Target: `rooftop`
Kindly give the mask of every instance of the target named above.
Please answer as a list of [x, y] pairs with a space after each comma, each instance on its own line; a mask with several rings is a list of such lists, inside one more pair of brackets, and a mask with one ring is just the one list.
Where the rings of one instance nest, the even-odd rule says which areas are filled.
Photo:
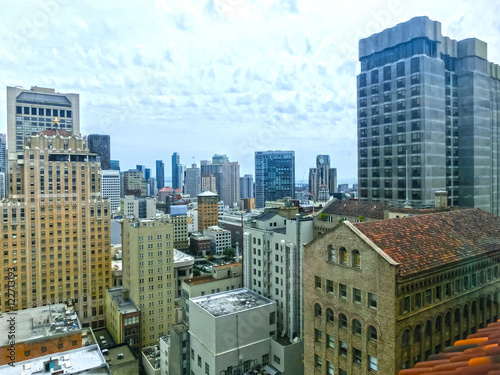
[[116, 365], [120, 365], [129, 362], [138, 361], [138, 358], [134, 352], [128, 344], [119, 344], [111, 348], [109, 348], [107, 354], [103, 355], [106, 361], [110, 366]]
[[[64, 335], [81, 331], [81, 327], [80, 322], [76, 314], [72, 309], [68, 310], [66, 304], [54, 304], [56, 305], [44, 306], [17, 311], [15, 316], [16, 320], [16, 342], [27, 342], [59, 335]], [[0, 320], [0, 332], [9, 332], [9, 322], [8, 317]], [[0, 335], [0, 347], [8, 344], [8, 335]]]
[[53, 374], [50, 368], [67, 371], [65, 374], [111, 374], [107, 367], [105, 359], [97, 345], [90, 346], [50, 355], [16, 363], [14, 367], [8, 365], [0, 366], [0, 373], [3, 375], [29, 375], [34, 374], [38, 375], [45, 374]]
[[175, 249], [174, 250], [174, 263], [187, 262], [193, 261], [194, 263], [194, 257], [179, 250]]
[[118, 308], [122, 314], [127, 314], [140, 311], [139, 310], [133, 301], [128, 297], [126, 292], [124, 297], [124, 288], [120, 286], [120, 287], [109, 288], [107, 291], [109, 294], [112, 300]]
[[197, 197], [202, 196], [202, 197], [209, 196], [218, 196], [218, 195], [210, 191], [205, 191], [203, 192], [197, 195], [199, 196]]
[[267, 305], [275, 304], [275, 302], [256, 293], [246, 288], [242, 288], [229, 291], [227, 291], [210, 295], [191, 298], [190, 301], [194, 303], [214, 317], [219, 317], [248, 310]]
[[406, 276], [453, 263], [475, 256], [489, 253], [500, 250], [500, 218], [479, 209], [466, 209], [454, 211], [371, 222], [366, 222], [354, 224], [356, 228], [384, 252], [395, 261], [400, 264], [400, 276]]
[[115, 346], [116, 344], [110, 333], [107, 328], [104, 327], [96, 329], [93, 329], [93, 333], [95, 337], [97, 343], [101, 349], [109, 349]]
[[384, 204], [381, 202], [370, 202], [354, 200], [333, 200], [327, 204], [320, 212], [325, 213], [331, 215], [348, 216], [355, 217], [363, 216], [367, 218], [376, 219], [384, 219]]
[[58, 135], [64, 137], [69, 137], [73, 136], [73, 134], [63, 129], [46, 129], [36, 134], [37, 135], [54, 136]]
[[213, 266], [214, 270], [219, 270], [227, 268], [231, 268], [239, 266], [242, 266], [242, 263], [240, 262], [235, 262], [237, 263], [223, 264], [225, 265]]

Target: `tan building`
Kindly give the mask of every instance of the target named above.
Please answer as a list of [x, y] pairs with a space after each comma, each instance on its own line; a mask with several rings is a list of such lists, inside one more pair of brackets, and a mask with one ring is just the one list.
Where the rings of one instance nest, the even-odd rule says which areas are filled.
[[188, 225], [188, 215], [165, 215], [165, 221], [169, 223], [173, 224], [174, 230], [174, 239], [173, 246], [177, 249], [185, 250], [189, 248]]
[[213, 226], [218, 226], [218, 195], [209, 191], [205, 191], [198, 195], [198, 232], [203, 233], [204, 229]]
[[174, 312], [174, 301], [176, 287], [174, 277], [174, 250], [173, 246], [174, 226], [161, 219], [152, 219], [144, 220], [124, 218], [122, 227], [123, 287], [129, 290], [129, 297], [138, 304], [141, 311], [141, 341], [143, 348], [155, 344], [160, 337], [167, 334], [171, 325], [175, 323]]
[[[26, 137], [24, 151], [17, 153], [17, 158], [9, 161], [9, 180], [10, 192], [9, 199], [0, 202], [3, 224], [0, 228], [3, 239], [3, 266], [0, 270], [1, 281], [14, 280], [12, 284], [4, 282], [2, 288], [2, 311], [16, 310], [68, 301], [74, 301], [76, 311], [83, 325], [104, 326], [105, 290], [111, 283], [110, 234], [110, 205], [108, 200], [102, 199], [100, 191], [100, 164], [96, 159], [96, 155], [89, 153], [86, 140], [63, 130], [45, 130], [38, 135]], [[16, 297], [14, 301], [8, 299], [8, 293], [15, 293]]]
[[136, 197], [145, 197], [147, 194], [147, 185], [144, 177], [142, 171], [134, 170], [124, 171], [123, 181], [124, 185], [124, 196], [130, 195]]
[[201, 188], [202, 192], [208, 191], [217, 194], [216, 185], [216, 177], [211, 174], [206, 174], [201, 177]]
[[395, 219], [353, 224], [347, 221], [340, 223], [331, 231], [307, 244], [304, 253], [304, 365], [306, 374], [397, 374], [400, 369], [408, 368], [472, 333], [498, 318], [498, 299], [500, 244], [500, 219], [477, 208]]

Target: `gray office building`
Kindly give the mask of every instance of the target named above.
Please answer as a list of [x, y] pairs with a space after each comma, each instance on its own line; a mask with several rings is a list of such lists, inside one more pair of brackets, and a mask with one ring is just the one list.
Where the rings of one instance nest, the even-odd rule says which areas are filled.
[[295, 184], [295, 155], [294, 151], [255, 151], [255, 204], [256, 208], [264, 208], [266, 201], [273, 201], [287, 197], [294, 198]]
[[447, 190], [448, 204], [452, 206], [476, 207], [499, 215], [499, 151], [500, 66], [487, 61], [487, 43], [474, 38], [457, 41], [441, 35], [441, 24], [426, 17], [417, 17], [359, 41], [359, 56], [361, 71], [357, 78], [358, 100], [358, 157], [359, 199], [402, 203], [408, 200], [415, 206], [434, 206], [436, 190]]
[[244, 177], [240, 177], [240, 199], [254, 198], [254, 191], [253, 186], [254, 184], [253, 179], [253, 175], [249, 174], [245, 174]]
[[110, 159], [110, 135], [93, 134], [89, 134], [87, 138], [89, 151], [98, 154], [100, 158], [101, 166], [101, 170], [111, 170]]
[[47, 129], [62, 129], [74, 134], [79, 135], [80, 131], [79, 114], [79, 94], [66, 94], [56, 93], [55, 89], [38, 87], [35, 86], [28, 90], [18, 87], [13, 87], [7, 86], [7, 131], [8, 149], [13, 158], [16, 157], [15, 153], [23, 150], [26, 135], [27, 136], [32, 135]]

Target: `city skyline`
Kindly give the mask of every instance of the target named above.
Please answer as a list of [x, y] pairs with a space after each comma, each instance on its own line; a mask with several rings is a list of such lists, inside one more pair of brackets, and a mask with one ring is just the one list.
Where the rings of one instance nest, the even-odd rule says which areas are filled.
[[[332, 167], [338, 168], [338, 181], [353, 183], [357, 178], [356, 135], [356, 76], [361, 69], [356, 55], [358, 40], [419, 15], [424, 15], [443, 24], [443, 33], [457, 38], [476, 37], [488, 43], [488, 61], [500, 62], [500, 33], [495, 22], [500, 6], [492, 1], [477, 5], [464, 2], [423, 2], [405, 5], [395, 0], [384, 5], [364, 3], [362, 14], [352, 5], [321, 2], [311, 4], [301, 1], [186, 1], [174, 7], [164, 1], [158, 1], [150, 7], [131, 3], [124, 7], [116, 7], [114, 3], [96, 4], [88, 9], [59, 0], [43, 5], [33, 1], [22, 8], [14, 3], [1, 15], [3, 30], [0, 48], [4, 54], [4, 73], [1, 82], [5, 87], [11, 85], [52, 87], [61, 92], [74, 92], [80, 95], [82, 134], [107, 134], [111, 136], [112, 159], [120, 160], [123, 171], [140, 163], [153, 168], [156, 159], [167, 160], [174, 150], [181, 155], [183, 164], [205, 159], [214, 153], [224, 153], [241, 165], [241, 175], [255, 173], [253, 159], [254, 151], [292, 150], [296, 152], [296, 181], [307, 181], [308, 171], [317, 154], [330, 154]], [[6, 131], [5, 93], [0, 98], [0, 131]], [[138, 145], [147, 145], [139, 156], [129, 153]], [[170, 163], [166, 164], [165, 177], [171, 176]]]

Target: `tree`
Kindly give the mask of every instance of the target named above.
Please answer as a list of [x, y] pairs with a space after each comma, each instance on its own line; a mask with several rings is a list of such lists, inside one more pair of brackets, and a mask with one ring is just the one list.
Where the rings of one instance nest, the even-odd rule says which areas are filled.
[[223, 254], [225, 259], [228, 260], [233, 259], [235, 256], [235, 250], [229, 247], [228, 247], [224, 249]]

